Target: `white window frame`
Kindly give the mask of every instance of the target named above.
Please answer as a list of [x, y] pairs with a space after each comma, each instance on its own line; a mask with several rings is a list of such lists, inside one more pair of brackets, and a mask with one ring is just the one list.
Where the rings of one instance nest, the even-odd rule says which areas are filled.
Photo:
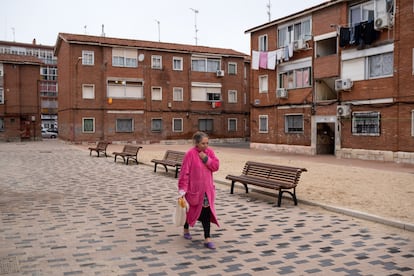
[[411, 136], [414, 137], [414, 110], [412, 110], [411, 113]]
[[[172, 67], [174, 71], [183, 71], [183, 58], [181, 57], [173, 57], [172, 62]], [[176, 66], [177, 64], [178, 62], [178, 66]]]
[[117, 67], [122, 67], [137, 68], [138, 66], [138, 53], [136, 49], [112, 48], [112, 66]]
[[83, 84], [82, 87], [82, 98], [85, 99], [95, 99], [95, 85], [93, 84]]
[[[304, 115], [301, 113], [297, 113], [299, 114], [287, 114], [284, 116], [285, 126], [285, 133], [288, 134], [292, 134], [303, 133], [304, 131]], [[291, 125], [290, 117], [291, 118], [300, 118], [301, 116], [301, 120], [298, 122], [292, 122], [294, 123], [299, 124], [302, 126], [293, 125], [295, 126]], [[299, 128], [297, 129], [293, 129], [292, 131], [292, 128]]]
[[[352, 135], [357, 136], [380, 136], [381, 132], [381, 116], [380, 112], [369, 111], [367, 112], [352, 112]], [[358, 127], [357, 123], [358, 119], [358, 115], [359, 115], [363, 116], [364, 114], [371, 115], [376, 115], [376, 118], [372, 117], [371, 120], [375, 121], [376, 119], [377, 121], [377, 132], [370, 132], [358, 131]], [[365, 117], [364, 122], [365, 122], [370, 119]], [[368, 125], [369, 127], [369, 124], [365, 124]]]
[[228, 62], [228, 75], [237, 75], [237, 63], [235, 62]]
[[141, 80], [108, 80], [107, 83], [107, 98], [120, 99], [140, 99], [138, 100], [144, 99], [144, 90], [143, 81]]
[[162, 69], [162, 56], [158, 55], [152, 55], [151, 58], [151, 67], [152, 69], [156, 69], [158, 70]]
[[[259, 115], [259, 124], [258, 122], [259, 127], [258, 132], [261, 133], [268, 133], [269, 130], [268, 125], [268, 115]], [[264, 125], [262, 125], [262, 120], [264, 120]]]
[[[83, 117], [82, 120], [82, 133], [95, 133], [95, 118], [93, 117]], [[85, 121], [87, 120], [92, 120], [92, 127], [93, 129], [89, 131], [86, 131], [85, 128]]]
[[[286, 24], [279, 26], [277, 31], [278, 33], [278, 39], [277, 43], [279, 49], [280, 48], [287, 46], [297, 40], [302, 39], [306, 41], [312, 39], [312, 17], [305, 17], [298, 20], [290, 22]], [[300, 23], [300, 33], [297, 33], [297, 27]], [[309, 28], [309, 30], [306, 29], [307, 25]]]
[[[374, 79], [388, 77], [393, 76], [394, 62], [393, 56], [394, 54], [393, 52], [389, 52], [387, 53], [383, 53], [375, 55], [368, 56], [365, 60], [366, 60], [366, 66], [365, 64], [366, 72], [366, 79]], [[386, 56], [390, 56], [392, 60], [391, 64], [391, 68], [389, 68], [389, 74], [385, 74], [384, 71], [384, 65], [385, 63], [383, 61]], [[381, 68], [382, 73], [380, 75], [372, 76], [371, 69], [371, 63], [372, 63], [377, 66], [380, 66]], [[379, 58], [380, 60], [381, 61], [375, 60], [374, 59], [374, 58]]]
[[268, 51], [268, 35], [266, 34], [262, 35], [261, 34], [258, 38], [258, 51], [262, 51], [263, 52]]
[[[173, 118], [172, 121], [172, 131], [175, 132], [183, 132], [183, 119], [181, 118]], [[180, 127], [180, 129], [176, 129], [176, 127], [175, 129], [176, 123], [178, 123]]]
[[[211, 72], [216, 73], [221, 67], [221, 59], [219, 58], [211, 58], [205, 57], [193, 56], [191, 59], [191, 70], [197, 72]], [[217, 65], [215, 66], [212, 65]]]
[[[237, 130], [237, 125], [238, 123], [237, 118], [228, 118], [228, 132], [236, 132]], [[234, 125], [234, 129], [230, 126]]]
[[237, 103], [237, 90], [228, 90], [228, 103]]
[[261, 75], [257, 78], [259, 78], [259, 93], [268, 93], [268, 75]]
[[94, 65], [94, 51], [90, 51], [84, 50], [82, 52], [82, 65], [88, 65], [90, 66]]
[[173, 101], [181, 101], [182, 103], [183, 99], [183, 93], [184, 89], [181, 87], [173, 87]]
[[151, 100], [156, 101], [162, 101], [162, 87], [158, 86], [154, 86], [152, 87], [151, 88]]
[[[115, 132], [118, 133], [133, 133], [134, 131], [134, 119], [132, 118], [117, 118], [116, 121], [116, 125]], [[120, 124], [120, 121], [125, 121], [129, 123], [130, 123], [131, 128], [128, 130], [123, 130], [117, 125]]]
[[[364, 11], [371, 11], [372, 18], [370, 19], [374, 20], [375, 7], [374, 6], [374, 1], [371, 0], [366, 2], [349, 7], [348, 12], [348, 22], [353, 26], [354, 26], [362, 22], [370, 20], [369, 19], [369, 13], [364, 14]], [[355, 10], [358, 9], [360, 14], [359, 13], [360, 16], [359, 21], [354, 22], [352, 21], [352, 17], [351, 15], [353, 10]], [[368, 7], [369, 9], [366, 8]]]

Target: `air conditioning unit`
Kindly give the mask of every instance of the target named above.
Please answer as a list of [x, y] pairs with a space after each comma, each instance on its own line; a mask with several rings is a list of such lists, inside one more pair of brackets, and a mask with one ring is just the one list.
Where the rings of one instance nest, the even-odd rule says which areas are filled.
[[351, 113], [350, 106], [348, 105], [341, 105], [337, 106], [337, 116], [340, 117], [348, 117]]
[[338, 91], [344, 90], [346, 91], [351, 89], [353, 85], [353, 82], [349, 79], [339, 79], [335, 80], [335, 90]]
[[276, 90], [276, 94], [277, 98], [287, 98], [288, 96], [288, 90], [285, 88], [279, 88]]
[[216, 74], [218, 78], [219, 77], [223, 77], [224, 75], [224, 70], [217, 70]]
[[302, 49], [307, 49], [307, 46], [308, 48], [306, 41], [304, 39], [300, 39], [293, 42], [293, 50], [295, 51], [304, 50]]
[[388, 0], [375, 0], [374, 3], [374, 26], [375, 30], [379, 30], [390, 27], [392, 25], [391, 12], [392, 8], [393, 10], [393, 4]]

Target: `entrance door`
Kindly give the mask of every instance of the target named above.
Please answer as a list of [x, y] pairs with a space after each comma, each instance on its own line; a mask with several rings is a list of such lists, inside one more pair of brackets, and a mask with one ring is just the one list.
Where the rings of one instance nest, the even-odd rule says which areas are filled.
[[333, 155], [334, 154], [335, 144], [335, 124], [333, 123], [328, 123], [322, 122], [324, 123], [317, 123], [317, 132], [316, 153], [319, 154], [329, 154]]

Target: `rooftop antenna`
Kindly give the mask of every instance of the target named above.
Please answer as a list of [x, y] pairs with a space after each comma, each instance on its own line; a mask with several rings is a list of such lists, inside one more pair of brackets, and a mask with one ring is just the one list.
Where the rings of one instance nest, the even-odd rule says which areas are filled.
[[15, 42], [15, 28], [14, 27], [10, 28], [12, 29], [13, 38], [13, 42]]
[[197, 23], [197, 14], [200, 12], [196, 9], [190, 8], [194, 13], [195, 23], [194, 28], [195, 26], [195, 45], [199, 44], [198, 43], [198, 39], [197, 32], [198, 34]]
[[269, 0], [267, 6], [266, 4], [267, 10], [268, 20], [270, 23], [271, 19], [271, 1]]
[[104, 26], [104, 24], [102, 24], [102, 31], [101, 36], [104, 37], [105, 37]]
[[154, 20], [157, 22], [158, 30], [158, 40], [160, 43], [160, 21], [156, 19]]
[[84, 25], [84, 33], [86, 36], [87, 32], [87, 25]]

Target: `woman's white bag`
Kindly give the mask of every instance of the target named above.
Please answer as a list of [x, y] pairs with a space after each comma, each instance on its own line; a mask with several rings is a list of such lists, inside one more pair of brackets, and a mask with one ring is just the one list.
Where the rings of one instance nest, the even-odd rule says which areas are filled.
[[172, 218], [173, 222], [177, 227], [182, 226], [180, 227], [184, 226], [184, 225], [186, 221], [186, 214], [188, 210], [189, 206], [189, 205], [185, 197], [181, 197], [177, 199], [177, 201], [176, 208], [174, 209]]

